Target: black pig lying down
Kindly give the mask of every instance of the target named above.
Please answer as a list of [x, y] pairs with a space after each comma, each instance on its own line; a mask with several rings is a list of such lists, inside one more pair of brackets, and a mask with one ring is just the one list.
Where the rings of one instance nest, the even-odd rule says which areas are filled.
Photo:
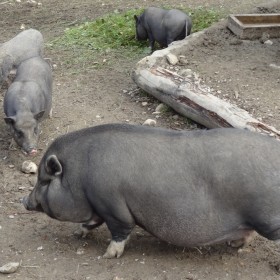
[[39, 123], [50, 114], [52, 99], [52, 71], [50, 66], [40, 55], [21, 62], [17, 70], [15, 79], [6, 92], [4, 100], [4, 111], [6, 115], [4, 119], [6, 123], [10, 126], [11, 132], [15, 141], [23, 150], [25, 152], [31, 155], [36, 154], [37, 150], [37, 145], [39, 133]]
[[149, 39], [149, 46], [153, 52], [155, 41], [159, 43], [162, 47], [166, 47], [174, 41], [181, 40], [190, 34], [192, 25], [191, 19], [188, 15], [181, 11], [176, 9], [167, 10], [160, 8], [153, 7], [149, 7], [139, 16], [134, 16], [136, 23], [136, 40], [145, 40]]
[[245, 130], [225, 128], [199, 131], [178, 131], [123, 124], [108, 124], [85, 129], [67, 134], [56, 139], [50, 146], [40, 162], [37, 183], [32, 192], [22, 200], [26, 209], [43, 212], [55, 219], [83, 224], [82, 228], [86, 231], [105, 223], [113, 236], [104, 257], [108, 258], [119, 257], [123, 254], [125, 244], [133, 228], [138, 225], [162, 240], [180, 246], [192, 247], [232, 241], [242, 244], [247, 241], [254, 231], [271, 240], [280, 240], [280, 143], [275, 139]]

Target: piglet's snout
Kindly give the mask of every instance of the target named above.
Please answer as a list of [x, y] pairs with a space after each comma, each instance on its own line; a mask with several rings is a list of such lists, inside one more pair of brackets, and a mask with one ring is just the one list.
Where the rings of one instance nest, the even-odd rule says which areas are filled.
[[37, 153], [37, 149], [35, 149], [33, 148], [29, 153], [30, 156], [35, 156]]

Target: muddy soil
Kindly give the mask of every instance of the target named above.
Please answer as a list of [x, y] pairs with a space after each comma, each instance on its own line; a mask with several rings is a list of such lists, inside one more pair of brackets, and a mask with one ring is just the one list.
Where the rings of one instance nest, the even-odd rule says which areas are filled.
[[[246, 249], [239, 251], [223, 244], [211, 247], [189, 249], [177, 247], [160, 241], [139, 228], [135, 229], [124, 254], [120, 259], [106, 260], [101, 257], [108, 245], [110, 236], [106, 227], [102, 226], [85, 239], [77, 238], [73, 233], [77, 228], [76, 224], [58, 222], [38, 213], [27, 212], [19, 202], [20, 198], [30, 192], [36, 179], [35, 175], [25, 175], [20, 172], [21, 164], [26, 158], [17, 147], [9, 148], [11, 137], [2, 119], [0, 126], [0, 265], [14, 261], [20, 262], [21, 266], [13, 275], [0, 275], [0, 279], [110, 279], [241, 279], [280, 279], [280, 248], [270, 241], [258, 236]], [[147, 119], [156, 117], [152, 114], [159, 102], [140, 93], [130, 77], [130, 71], [141, 57], [130, 60], [120, 54], [106, 55], [106, 63], [96, 69], [84, 64], [66, 67], [66, 62], [69, 58], [69, 53], [46, 48], [45, 56], [52, 59], [52, 63], [58, 66], [54, 69], [53, 118], [43, 122], [39, 144], [40, 152], [33, 160], [38, 164], [43, 153], [47, 146], [55, 137], [77, 129], [99, 124], [114, 122], [141, 124]], [[187, 54], [189, 63], [186, 67], [198, 72], [206, 83], [214, 89], [216, 94], [233, 102], [248, 110], [256, 117], [262, 117], [264, 121], [280, 129], [279, 94], [280, 70], [269, 65], [279, 65], [279, 40], [272, 40], [274, 45], [264, 45], [258, 41], [250, 42], [241, 42], [232, 38], [230, 32], [219, 26], [208, 34], [209, 39]], [[0, 18], [1, 42], [9, 40], [19, 32], [21, 24], [40, 30], [47, 42], [62, 34], [64, 29], [75, 23], [91, 20], [117, 9], [121, 11], [133, 8], [167, 5], [180, 7], [183, 1], [138, 1], [122, 0], [86, 1], [42, 0], [40, 7], [30, 6], [23, 0], [20, 3], [0, 0]], [[275, 1], [269, 6], [262, 8], [262, 1], [254, 0], [239, 1], [223, 0], [202, 0], [192, 1], [186, 0], [183, 4], [190, 7], [203, 6], [218, 8], [230, 13], [237, 12], [251, 12], [259, 6], [259, 11], [266, 12], [278, 11], [279, 1]], [[190, 129], [197, 126], [171, 110], [157, 118], [157, 125], [174, 129]], [[3, 97], [1, 97], [1, 115], [4, 116], [2, 105]], [[1, 95], [6, 91], [2, 88]]]

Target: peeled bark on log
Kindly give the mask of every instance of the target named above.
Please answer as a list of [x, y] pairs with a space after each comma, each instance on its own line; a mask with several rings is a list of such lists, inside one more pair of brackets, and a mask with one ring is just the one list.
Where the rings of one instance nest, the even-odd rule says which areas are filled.
[[280, 131], [252, 117], [248, 112], [213, 95], [208, 87], [201, 85], [199, 79], [189, 79], [181, 76], [176, 73], [159, 66], [167, 54], [171, 52], [179, 53], [178, 48], [186, 47], [186, 45], [195, 43], [195, 41], [200, 39], [204, 32], [198, 32], [164, 50], [158, 51], [147, 57], [139, 61], [132, 73], [132, 78], [137, 85], [146, 92], [150, 94], [162, 102], [165, 103], [179, 113], [203, 125], [208, 128], [225, 127], [245, 128], [251, 130], [276, 136], [278, 139], [280, 136]]
[[42, 34], [38, 31], [34, 29], [30, 29], [23, 31], [10, 40], [0, 45], [0, 85], [7, 77], [9, 73], [12, 69], [17, 67], [21, 62], [32, 57], [37, 56], [42, 56], [43, 52], [43, 38]]

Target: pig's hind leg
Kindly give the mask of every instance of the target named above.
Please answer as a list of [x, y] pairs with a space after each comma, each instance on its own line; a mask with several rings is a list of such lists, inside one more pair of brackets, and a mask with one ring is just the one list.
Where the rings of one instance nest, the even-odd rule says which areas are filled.
[[227, 244], [232, 247], [235, 248], [244, 247], [248, 245], [254, 239], [256, 235], [256, 232], [252, 230], [248, 230], [245, 234], [243, 238], [235, 240], [229, 241]]
[[92, 231], [94, 229], [98, 227], [104, 223], [104, 221], [100, 218], [98, 219], [93, 219], [87, 223], [80, 224], [80, 228], [74, 232], [74, 235], [84, 238], [87, 237], [88, 233]]

